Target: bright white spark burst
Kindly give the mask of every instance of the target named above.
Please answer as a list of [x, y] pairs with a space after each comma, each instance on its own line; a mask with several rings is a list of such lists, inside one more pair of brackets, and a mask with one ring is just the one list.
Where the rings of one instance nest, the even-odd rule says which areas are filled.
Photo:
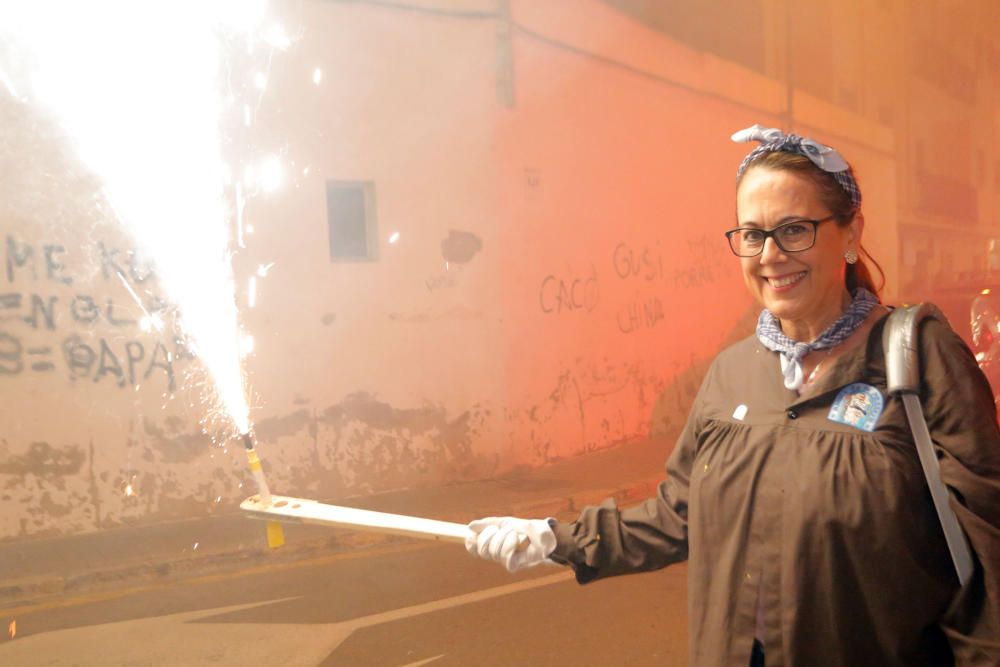
[[[141, 3], [125, 0], [85, 3], [72, 0], [40, 0], [29, 3], [0, 3], [0, 64], [5, 89], [50, 112], [72, 139], [82, 160], [102, 179], [108, 201], [134, 233], [141, 248], [155, 260], [159, 279], [182, 313], [183, 325], [216, 383], [221, 401], [241, 433], [250, 429], [240, 363], [241, 344], [227, 234], [227, 208], [223, 193], [228, 171], [222, 161], [220, 128], [226, 106], [220, 79], [226, 36], [244, 35], [249, 45], [266, 12], [265, 0], [179, 0], [168, 3]], [[264, 41], [283, 43], [284, 32], [272, 30]], [[260, 73], [253, 83], [266, 87], [266, 75]]]
[[241, 358], [244, 358], [253, 352], [254, 348], [254, 339], [251, 335], [246, 335], [241, 338], [240, 345], [240, 352]]
[[279, 157], [271, 155], [262, 159], [256, 171], [259, 188], [266, 194], [270, 194], [280, 189], [283, 184], [285, 179], [284, 168]]
[[287, 49], [291, 44], [291, 40], [281, 25], [272, 25], [266, 32], [264, 36], [265, 41], [273, 47], [283, 51]]
[[164, 326], [162, 319], [158, 313], [152, 313], [141, 318], [139, 322], [140, 327], [144, 331], [148, 333], [154, 330], [158, 332], [163, 330]]

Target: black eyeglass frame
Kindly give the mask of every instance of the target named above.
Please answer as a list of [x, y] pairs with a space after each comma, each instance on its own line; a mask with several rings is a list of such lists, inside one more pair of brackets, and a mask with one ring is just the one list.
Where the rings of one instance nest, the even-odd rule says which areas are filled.
[[[766, 230], [754, 227], [738, 227], [725, 232], [730, 250], [738, 257], [754, 257], [763, 253], [767, 238], [772, 238], [780, 250], [787, 253], [803, 252], [815, 246], [818, 224], [839, 218], [836, 213], [821, 219], [811, 219], [805, 218], [789, 220], [778, 225], [770, 230]], [[782, 229], [790, 225], [807, 223], [813, 225], [813, 232], [812, 243], [806, 247], [793, 250], [787, 249], [783, 246], [777, 234]], [[763, 239], [757, 252], [749, 255], [744, 255], [737, 252], [733, 245], [732, 238], [734, 234], [745, 230], [758, 232], [763, 235]]]

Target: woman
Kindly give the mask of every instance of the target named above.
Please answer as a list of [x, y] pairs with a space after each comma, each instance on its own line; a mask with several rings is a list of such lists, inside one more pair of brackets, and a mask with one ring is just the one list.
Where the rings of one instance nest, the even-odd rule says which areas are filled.
[[761, 142], [742, 163], [737, 174], [737, 228], [726, 233], [732, 252], [739, 257], [746, 287], [763, 308], [755, 335], [721, 352], [708, 371], [655, 498], [623, 511], [610, 500], [584, 510], [574, 523], [494, 517], [470, 523], [466, 548], [514, 570], [547, 561], [571, 565], [579, 582], [655, 569], [689, 559], [690, 656], [692, 665], [903, 665], [1000, 664], [1000, 441], [991, 390], [961, 339], [938, 319], [921, 326], [922, 403], [954, 509], [977, 558], [973, 579], [960, 590], [918, 459], [901, 401], [887, 395], [881, 340], [887, 314], [863, 260], [861, 195], [850, 167], [835, 150], [801, 137], [755, 126], [732, 135], [734, 140]]

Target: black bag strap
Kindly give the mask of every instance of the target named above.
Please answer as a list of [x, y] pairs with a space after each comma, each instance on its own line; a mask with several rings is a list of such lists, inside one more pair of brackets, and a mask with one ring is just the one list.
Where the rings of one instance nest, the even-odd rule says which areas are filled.
[[973, 563], [966, 537], [949, 503], [948, 491], [941, 478], [939, 464], [923, 414], [919, 396], [921, 371], [919, 367], [919, 326], [921, 321], [930, 317], [946, 321], [944, 317], [936, 307], [927, 303], [903, 308], [897, 308], [890, 314], [883, 332], [883, 347], [886, 364], [887, 385], [889, 396], [899, 395], [902, 399], [916, 446], [919, 458], [959, 581], [963, 587], [973, 574]]

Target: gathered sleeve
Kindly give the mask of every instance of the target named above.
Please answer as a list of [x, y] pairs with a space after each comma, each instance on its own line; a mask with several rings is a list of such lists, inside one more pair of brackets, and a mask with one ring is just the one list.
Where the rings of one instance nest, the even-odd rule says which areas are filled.
[[950, 503], [967, 537], [976, 561], [975, 574], [955, 598], [942, 623], [953, 649], [957, 665], [1000, 664], [1000, 430], [992, 391], [972, 354], [959, 337], [946, 323], [930, 318], [921, 326], [920, 347], [922, 376], [921, 399], [929, 429], [939, 461], [942, 480], [949, 489]]
[[712, 370], [710, 369], [703, 382], [683, 430], [666, 464], [667, 478], [659, 484], [656, 495], [633, 507], [619, 509], [614, 499], [606, 499], [598, 505], [585, 508], [573, 523], [557, 522], [552, 526], [557, 538], [557, 545], [550, 557], [554, 562], [571, 565], [579, 583], [625, 574], [655, 570], [688, 559], [688, 526], [687, 522], [690, 475], [696, 453], [701, 422], [700, 410]]

